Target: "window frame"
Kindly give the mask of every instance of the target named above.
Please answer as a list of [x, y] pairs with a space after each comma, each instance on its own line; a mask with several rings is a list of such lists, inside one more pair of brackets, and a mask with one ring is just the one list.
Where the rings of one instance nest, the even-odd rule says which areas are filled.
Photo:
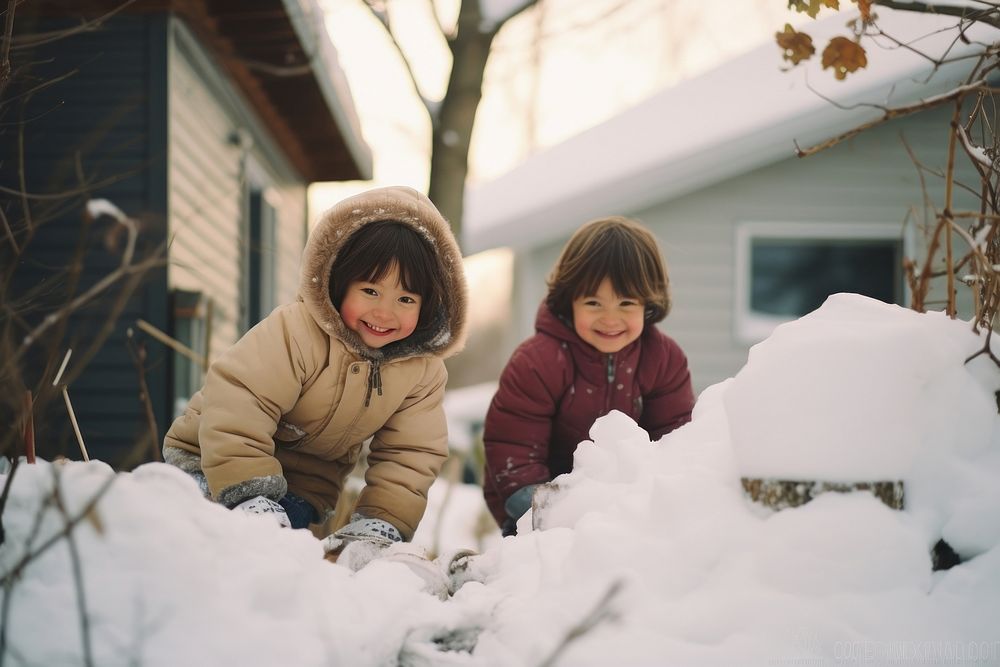
[[[753, 277], [749, 274], [752, 270], [751, 251], [753, 241], [759, 239], [852, 241], [894, 241], [900, 243], [902, 257], [912, 256], [913, 241], [909, 226], [893, 223], [776, 222], [745, 221], [737, 224], [735, 240], [734, 296], [734, 337], [742, 343], [756, 343], [768, 337], [778, 325], [798, 318], [754, 313], [750, 308], [750, 298]], [[909, 298], [909, 288], [902, 276], [902, 268], [900, 265], [901, 297], [905, 303]]]
[[173, 357], [170, 374], [173, 417], [177, 417], [184, 413], [191, 396], [202, 387], [210, 356], [214, 301], [202, 291], [174, 288], [169, 291], [171, 314], [171, 337], [196, 354], [202, 354], [200, 362], [177, 350], [172, 351]]

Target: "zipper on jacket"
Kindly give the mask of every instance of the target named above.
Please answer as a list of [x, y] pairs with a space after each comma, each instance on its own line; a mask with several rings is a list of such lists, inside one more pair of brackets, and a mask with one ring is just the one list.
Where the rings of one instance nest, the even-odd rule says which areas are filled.
[[[377, 389], [378, 395], [382, 395], [380, 367], [374, 365], [377, 363], [368, 359], [369, 369], [369, 375], [365, 385], [367, 385], [366, 396], [363, 408], [368, 408], [370, 403], [371, 389], [377, 385]], [[342, 447], [365, 411], [365, 409], [359, 409], [354, 415], [350, 423], [345, 427], [341, 436], [333, 447], [336, 449]], [[378, 373], [378, 378], [376, 382], [372, 376], [373, 370]], [[367, 363], [365, 362], [354, 362], [357, 363]]]
[[367, 387], [364, 405], [366, 408], [369, 407], [373, 388], [376, 389], [378, 395], [382, 397], [382, 385], [380, 369], [380, 363], [376, 360], [371, 360], [369, 367], [369, 372], [367, 382]]

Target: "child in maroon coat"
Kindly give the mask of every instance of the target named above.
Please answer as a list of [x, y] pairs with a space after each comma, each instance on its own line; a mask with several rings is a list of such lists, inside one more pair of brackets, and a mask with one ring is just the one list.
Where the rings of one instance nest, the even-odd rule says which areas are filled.
[[573, 454], [579, 442], [589, 438], [589, 430], [595, 419], [617, 409], [634, 419], [655, 440], [691, 420], [694, 398], [686, 357], [678, 345], [654, 326], [669, 313], [670, 302], [667, 273], [655, 239], [649, 231], [628, 218], [612, 217], [594, 221], [580, 228], [568, 242], [548, 282], [549, 291], [536, 316], [536, 334], [518, 346], [505, 368], [486, 417], [484, 437], [486, 459], [483, 491], [489, 508], [505, 535], [514, 534], [516, 521], [528, 510], [535, 487], [573, 469]]

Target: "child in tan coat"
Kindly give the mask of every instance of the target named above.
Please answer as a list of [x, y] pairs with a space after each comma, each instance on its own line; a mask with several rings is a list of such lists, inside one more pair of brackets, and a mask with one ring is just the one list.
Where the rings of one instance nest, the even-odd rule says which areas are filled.
[[447, 430], [442, 404], [447, 375], [443, 359], [461, 350], [465, 335], [466, 290], [461, 254], [446, 221], [426, 197], [409, 188], [393, 187], [372, 190], [342, 201], [323, 215], [304, 249], [300, 295], [296, 302], [277, 308], [210, 366], [203, 388], [192, 397], [185, 413], [175, 420], [164, 439], [164, 459], [193, 475], [210, 497], [227, 507], [272, 514], [283, 525], [299, 528], [325, 521], [335, 508], [347, 476], [358, 461], [364, 441], [371, 438], [367, 473], [351, 522], [337, 533], [339, 537], [397, 541], [410, 539], [425, 510], [427, 493], [447, 456]]

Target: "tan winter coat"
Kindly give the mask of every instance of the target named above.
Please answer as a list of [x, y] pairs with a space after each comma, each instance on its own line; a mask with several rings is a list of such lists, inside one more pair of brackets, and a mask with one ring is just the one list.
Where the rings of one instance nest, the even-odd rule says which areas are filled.
[[[325, 214], [312, 233], [304, 252], [299, 301], [279, 308], [253, 328], [210, 367], [203, 389], [193, 396], [185, 413], [172, 424], [164, 440], [164, 459], [189, 471], [204, 470], [212, 497], [230, 507], [261, 494], [277, 501], [287, 490], [309, 501], [323, 517], [333, 511], [347, 476], [359, 458], [365, 439], [372, 437], [365, 483], [355, 511], [390, 522], [409, 540], [425, 510], [427, 493], [447, 455], [447, 431], [442, 405], [447, 373], [442, 359], [459, 351], [464, 343], [466, 290], [460, 252], [447, 224], [428, 199], [412, 189], [379, 188], [342, 201]], [[439, 330], [387, 353], [367, 347], [356, 333], [347, 328], [329, 298], [329, 275], [335, 257], [349, 236], [366, 223], [390, 219], [410, 224], [433, 243], [451, 289], [443, 301], [446, 315]]]

